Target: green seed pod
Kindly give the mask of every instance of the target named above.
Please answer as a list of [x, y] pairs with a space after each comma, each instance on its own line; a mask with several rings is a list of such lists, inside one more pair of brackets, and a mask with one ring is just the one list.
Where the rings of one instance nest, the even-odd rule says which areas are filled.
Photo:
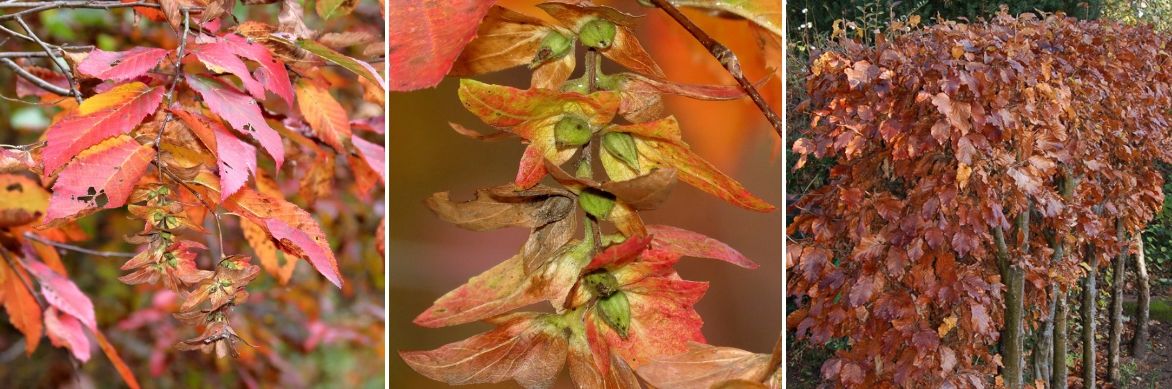
[[614, 132], [608, 132], [602, 136], [602, 144], [605, 150], [609, 153], [627, 164], [635, 170], [639, 170], [637, 151], [637, 147], [632, 136], [628, 133]]
[[579, 117], [571, 115], [567, 115], [560, 119], [555, 126], [555, 139], [559, 145], [566, 146], [579, 146], [588, 142], [594, 133], [586, 121]]
[[584, 278], [585, 283], [590, 287], [596, 297], [606, 298], [618, 291], [618, 282], [614, 275], [606, 271], [599, 271], [586, 275]]
[[555, 59], [560, 58], [569, 53], [573, 46], [574, 40], [559, 32], [551, 30], [543, 39], [540, 47], [530, 64], [530, 68], [534, 67], [548, 61]]
[[579, 198], [579, 203], [582, 209], [588, 214], [596, 218], [603, 219], [607, 218], [614, 206], [614, 198], [611, 194], [591, 188], [587, 188], [580, 193]]
[[616, 26], [610, 21], [603, 19], [595, 19], [586, 23], [579, 29], [578, 34], [583, 44], [590, 47], [601, 49], [606, 49], [610, 47], [614, 40], [616, 33]]
[[624, 292], [618, 292], [610, 296], [599, 300], [597, 304], [598, 310], [604, 322], [617, 332], [624, 341], [627, 337], [628, 331], [630, 324], [630, 309], [629, 302]]

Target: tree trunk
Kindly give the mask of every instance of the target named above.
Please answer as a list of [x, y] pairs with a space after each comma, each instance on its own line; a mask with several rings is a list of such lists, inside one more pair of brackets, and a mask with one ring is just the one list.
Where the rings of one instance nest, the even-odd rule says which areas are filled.
[[[1128, 254], [1128, 246], [1124, 246], [1116, 258], [1113, 268], [1112, 290], [1110, 312], [1108, 361], [1107, 370], [1107, 379], [1115, 385], [1119, 384], [1119, 373], [1122, 326], [1122, 307], [1125, 271]], [[1117, 219], [1117, 238], [1120, 243], [1125, 242], [1125, 229], [1121, 219]]]
[[[1010, 389], [1019, 389], [1023, 387], [1024, 343], [1024, 328], [1023, 324], [1024, 314], [1023, 300], [1024, 294], [1024, 271], [1020, 265], [1009, 262], [1007, 246], [1004, 237], [1004, 232], [999, 228], [994, 228], [999, 259], [1007, 288], [1007, 292], [1005, 296], [1005, 327], [1002, 334], [1000, 347], [1002, 359], [1004, 366], [1002, 373], [1006, 387]], [[1016, 225], [1022, 251], [1028, 249], [1029, 235], [1029, 206], [1017, 216]]]
[[[1044, 345], [1038, 350], [1044, 353], [1041, 363], [1042, 367], [1038, 369], [1039, 377], [1053, 389], [1066, 389], [1067, 369], [1066, 361], [1067, 355], [1067, 317], [1068, 311], [1067, 292], [1061, 289], [1056, 282], [1051, 282], [1049, 289], [1049, 315], [1043, 331]], [[1063, 236], [1064, 231], [1054, 231], [1050, 243], [1054, 251], [1051, 261], [1051, 266], [1056, 266], [1066, 258], [1065, 240]], [[1073, 194], [1077, 181], [1068, 169], [1063, 169], [1063, 177], [1059, 189], [1064, 201], [1069, 201]]]
[[1052, 366], [1050, 385], [1051, 389], [1066, 389], [1068, 372], [1066, 363], [1067, 353], [1067, 318], [1068, 310], [1067, 295], [1065, 291], [1062, 291], [1057, 295], [1055, 307], [1055, 314], [1053, 324], [1053, 354], [1051, 357]]
[[1096, 301], [1097, 297], [1096, 280], [1098, 268], [1098, 258], [1093, 245], [1087, 245], [1087, 260], [1090, 269], [1084, 279], [1083, 298], [1081, 310], [1083, 325], [1082, 337], [1083, 345], [1083, 359], [1082, 363], [1084, 388], [1091, 389], [1096, 388], [1095, 359], [1095, 341], [1094, 337], [1096, 326], [1095, 320], [1096, 314]]
[[1150, 288], [1148, 275], [1146, 267], [1146, 258], [1141, 234], [1136, 234], [1134, 239], [1137, 250], [1135, 257], [1137, 265], [1137, 281], [1139, 284], [1139, 295], [1137, 304], [1136, 323], [1135, 334], [1133, 339], [1132, 350], [1133, 356], [1137, 359], [1143, 359], [1146, 355], [1149, 333], [1148, 324], [1150, 313]]

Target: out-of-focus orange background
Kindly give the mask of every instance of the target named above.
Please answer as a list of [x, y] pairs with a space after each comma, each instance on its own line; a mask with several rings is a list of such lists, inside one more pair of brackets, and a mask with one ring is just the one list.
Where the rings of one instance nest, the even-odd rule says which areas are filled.
[[[457, 79], [448, 78], [436, 88], [408, 93], [392, 93], [389, 102], [390, 203], [389, 210], [389, 293], [390, 381], [394, 387], [442, 387], [412, 370], [396, 355], [399, 350], [429, 350], [491, 328], [479, 323], [436, 329], [417, 327], [411, 321], [441, 295], [518, 252], [528, 233], [524, 228], [473, 233], [437, 219], [422, 202], [433, 192], [451, 191], [455, 198], [467, 199], [475, 189], [512, 182], [523, 146], [515, 139], [486, 143], [459, 136], [446, 125], [452, 121], [483, 132], [490, 129], [462, 108], [456, 94]], [[671, 225], [699, 232], [728, 243], [762, 266], [756, 270], [747, 270], [716, 261], [686, 258], [676, 267], [684, 279], [710, 282], [709, 292], [695, 307], [705, 320], [703, 331], [709, 342], [768, 354], [782, 329], [782, 256], [783, 222], [780, 210], [765, 215], [735, 207], [679, 182], [670, 200], [657, 210], [641, 213], [646, 223]], [[782, 207], [782, 166], [776, 152], [780, 141], [751, 101], [710, 102], [668, 97], [668, 111], [677, 116], [692, 148], [767, 201]], [[637, 7], [615, 7], [641, 16], [640, 40], [673, 82], [735, 84], [722, 67], [685, 31], [660, 10]], [[780, 46], [761, 51], [747, 21], [727, 19], [688, 10], [687, 14], [715, 38], [735, 50], [751, 80], [758, 80], [768, 73], [767, 62], [780, 77]], [[478, 77], [481, 81], [527, 88], [529, 72], [520, 68]], [[781, 106], [780, 81], [772, 78], [762, 91], [777, 113]], [[524, 12], [537, 12], [529, 0], [502, 1], [508, 7]], [[557, 387], [572, 387], [564, 370]], [[604, 73], [621, 72], [613, 64], [604, 63]], [[548, 303], [525, 309], [547, 311]], [[515, 383], [472, 387], [516, 387]], [[572, 77], [582, 73], [580, 49], [579, 68]]]

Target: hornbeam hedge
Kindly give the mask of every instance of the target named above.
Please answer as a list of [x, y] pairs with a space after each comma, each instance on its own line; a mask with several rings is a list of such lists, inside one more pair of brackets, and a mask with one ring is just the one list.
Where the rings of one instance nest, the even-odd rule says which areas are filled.
[[[1033, 354], [1059, 360], [1050, 379], [1065, 388], [1066, 306], [1069, 290], [1081, 284], [1093, 304], [1095, 272], [1126, 256], [1132, 236], [1143, 229], [1163, 202], [1162, 179], [1154, 163], [1172, 160], [1169, 125], [1172, 120], [1172, 59], [1168, 52], [1169, 36], [1151, 30], [1104, 21], [1080, 21], [1060, 14], [1011, 16], [1003, 12], [989, 20], [971, 24], [947, 22], [896, 36], [879, 36], [871, 46], [847, 41], [815, 58], [807, 83], [811, 129], [794, 144], [799, 170], [808, 158], [833, 158], [828, 184], [803, 195], [794, 206], [799, 214], [787, 230], [796, 243], [788, 246], [788, 292], [802, 303], [787, 321], [800, 337], [818, 344], [844, 338], [849, 346], [824, 363], [821, 374], [833, 384], [851, 387], [956, 387], [1021, 386], [1026, 332], [1040, 340]], [[1090, 380], [1094, 381], [1094, 347], [1090, 347]]]

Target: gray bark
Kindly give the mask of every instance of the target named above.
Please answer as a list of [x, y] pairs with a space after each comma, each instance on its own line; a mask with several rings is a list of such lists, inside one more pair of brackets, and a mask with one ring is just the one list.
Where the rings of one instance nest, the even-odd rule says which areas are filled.
[[1142, 239], [1141, 234], [1136, 234], [1134, 240], [1137, 250], [1135, 257], [1137, 265], [1137, 281], [1139, 284], [1139, 294], [1137, 306], [1135, 335], [1133, 339], [1132, 350], [1133, 357], [1137, 359], [1142, 359], [1146, 356], [1149, 334], [1148, 322], [1150, 317], [1150, 289], [1149, 278], [1146, 267], [1146, 257], [1144, 253], [1144, 245]]

